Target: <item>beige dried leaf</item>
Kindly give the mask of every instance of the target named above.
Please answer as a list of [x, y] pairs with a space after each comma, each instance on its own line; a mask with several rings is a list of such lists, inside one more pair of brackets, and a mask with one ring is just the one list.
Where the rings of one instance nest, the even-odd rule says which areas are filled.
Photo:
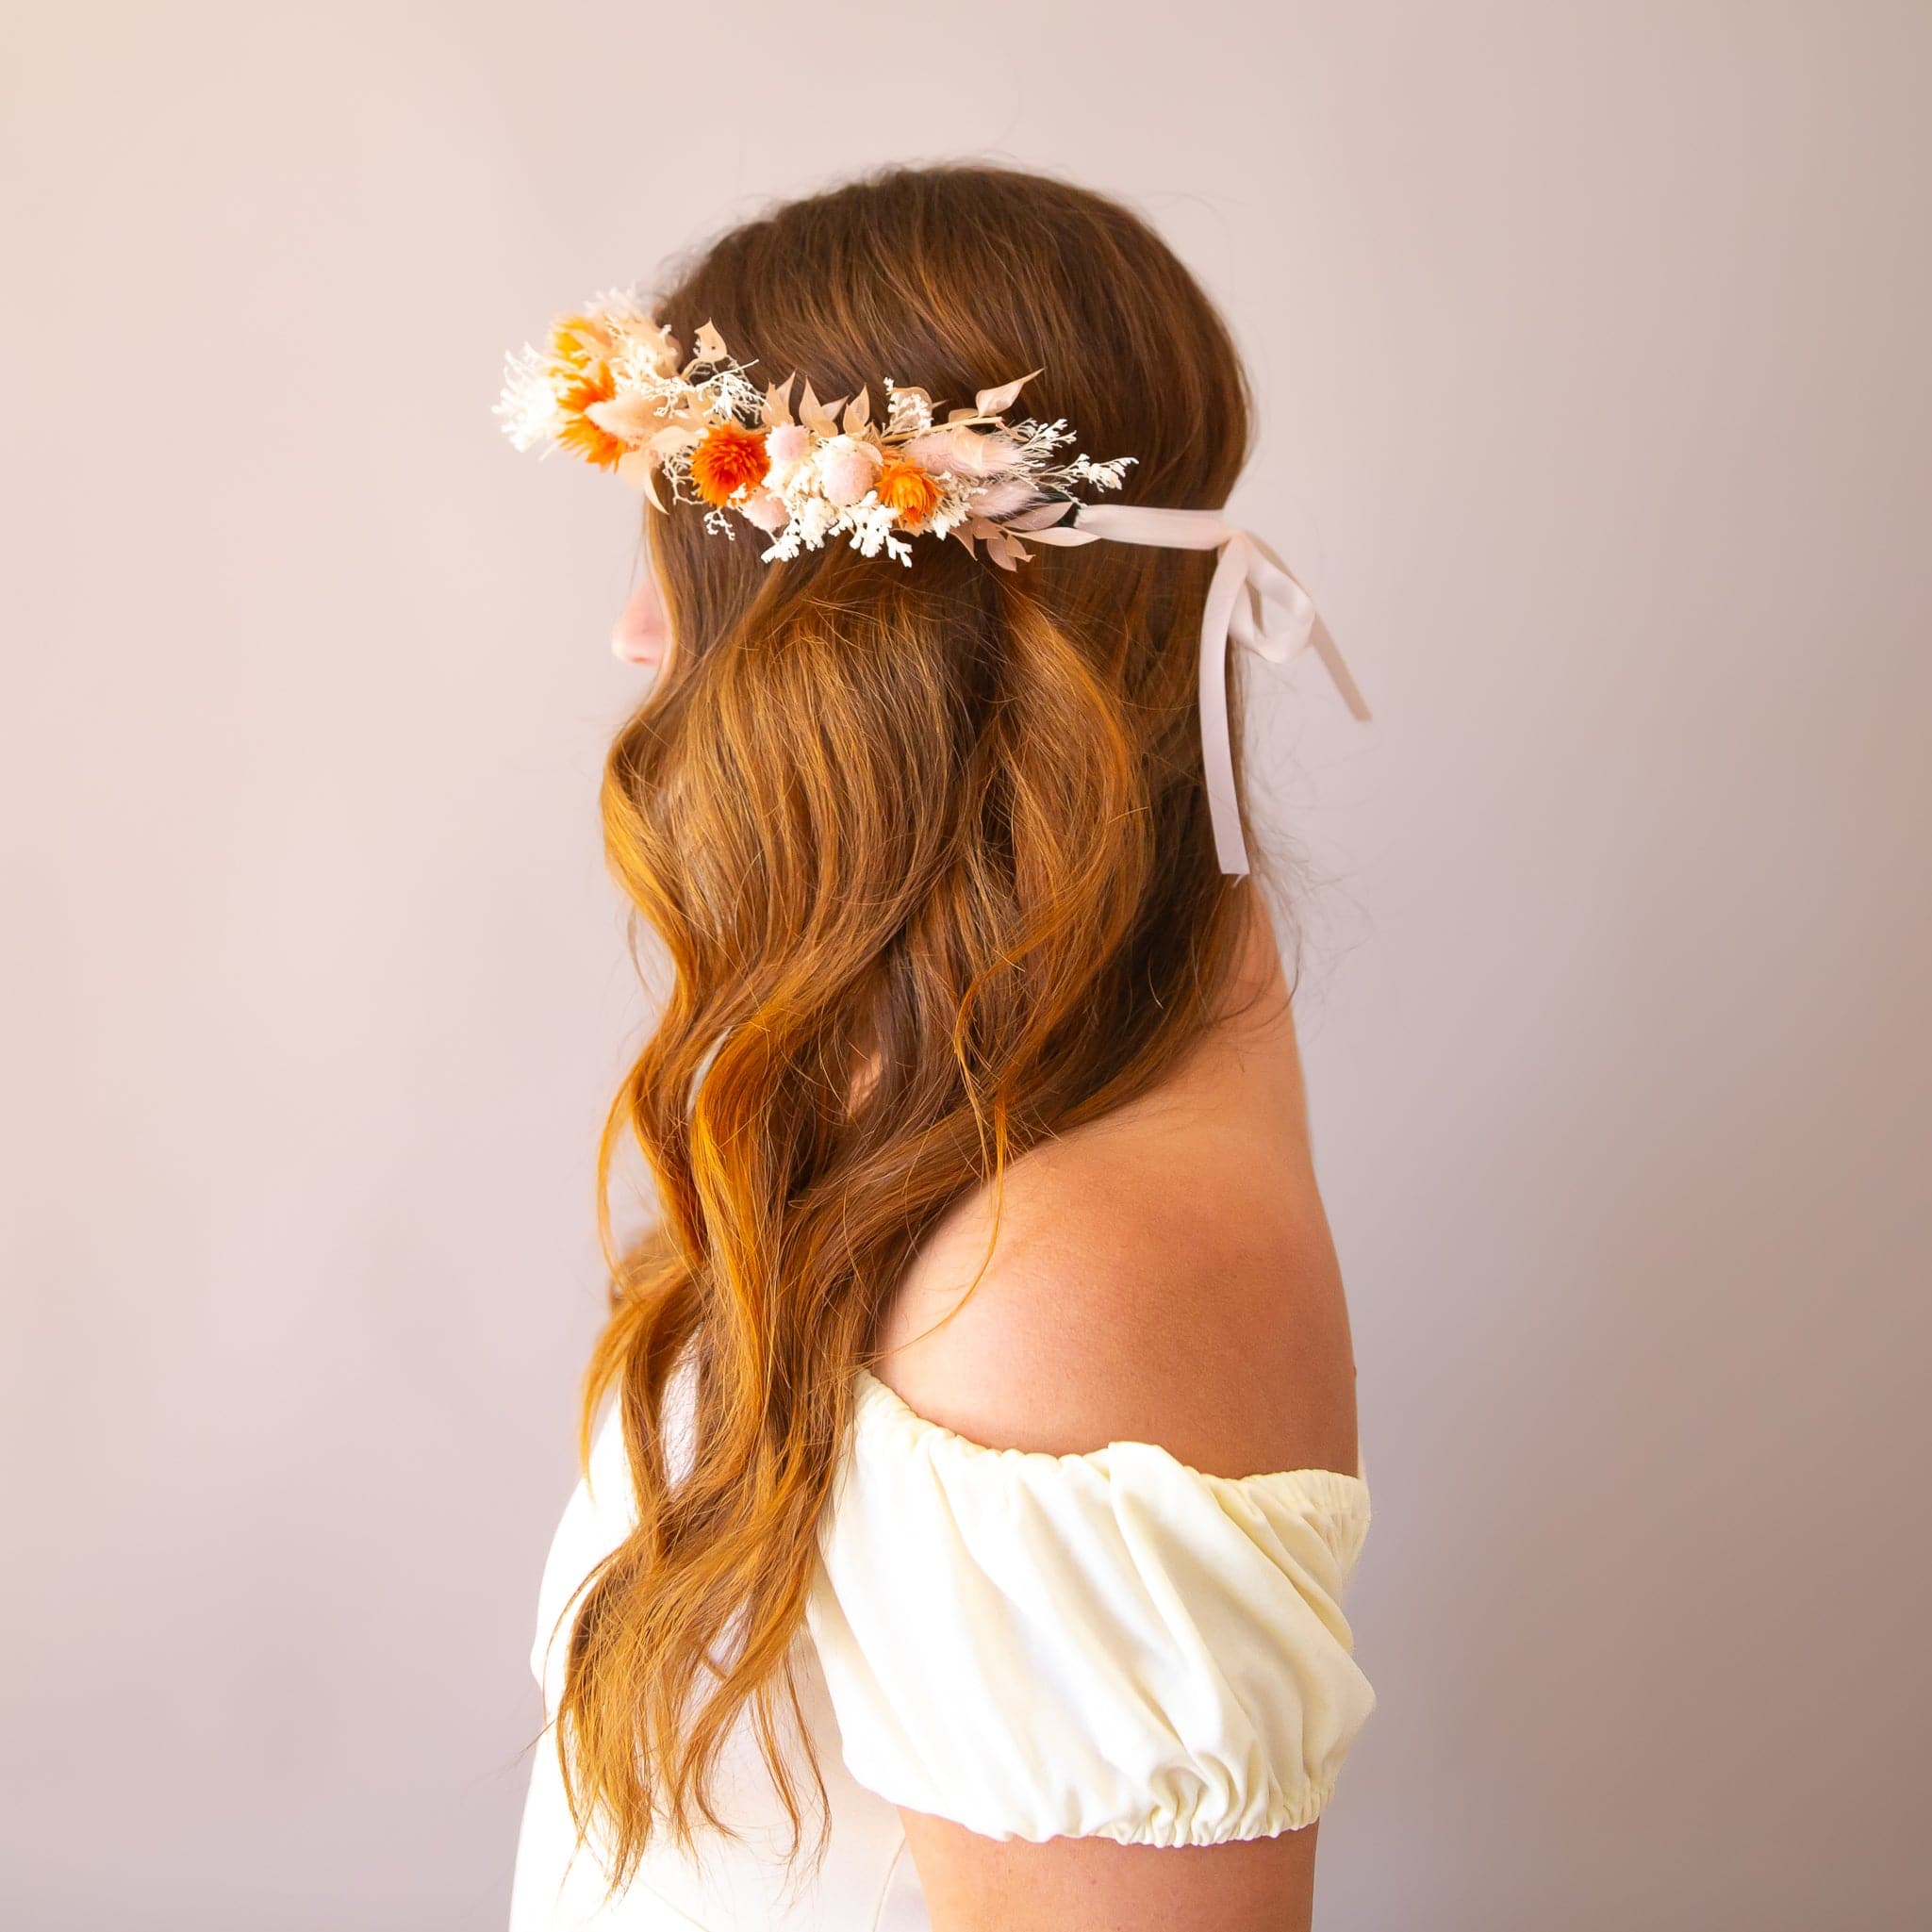
[[634, 450], [626, 453], [618, 462], [615, 471], [620, 480], [642, 492], [654, 508], [662, 511], [664, 507], [656, 489], [656, 463], [646, 452]]
[[768, 386], [761, 419], [764, 426], [770, 428], [785, 425], [792, 421], [789, 405], [789, 393], [798, 377], [795, 371], [782, 385]]
[[829, 438], [839, 434], [834, 411], [839, 407], [838, 402], [827, 406], [819, 402], [808, 381], [798, 408], [799, 422], [815, 434]]
[[[1020, 511], [1006, 520], [1006, 527], [1013, 530], [1036, 531], [1048, 528], [1061, 521], [1075, 507], [1070, 501], [1051, 502]], [[1082, 541], [1095, 541], [1094, 534], [1088, 531], [1082, 536]], [[1065, 535], [1071, 537], [1078, 533], [1067, 531]]]
[[1025, 383], [1043, 372], [1040, 369], [1000, 386], [980, 390], [976, 397], [976, 409], [982, 415], [999, 415], [1014, 404]]
[[722, 364], [729, 360], [729, 354], [721, 337], [713, 324], [708, 321], [697, 330], [694, 340], [693, 356], [695, 360], [713, 365]]

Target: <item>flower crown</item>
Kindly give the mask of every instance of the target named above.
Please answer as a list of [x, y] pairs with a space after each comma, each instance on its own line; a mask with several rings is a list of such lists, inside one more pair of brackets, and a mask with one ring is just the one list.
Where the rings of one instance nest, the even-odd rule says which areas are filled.
[[1070, 449], [1077, 438], [1065, 421], [1004, 420], [1031, 374], [978, 392], [971, 407], [954, 407], [941, 422], [927, 390], [883, 382], [882, 415], [875, 418], [869, 391], [822, 404], [807, 381], [793, 411], [794, 375], [762, 389], [709, 323], [697, 330], [691, 355], [629, 294], [615, 291], [553, 322], [545, 350], [528, 346], [511, 355], [498, 415], [516, 448], [564, 448], [641, 489], [659, 511], [659, 479], [674, 501], [704, 504], [706, 529], [734, 537], [737, 517], [772, 538], [763, 560], [788, 559], [839, 536], [867, 557], [881, 553], [911, 565], [910, 535], [951, 536], [1009, 570], [1031, 556], [1018, 537], [1059, 522], [1073, 512], [1079, 489], [1117, 490], [1131, 456], [1098, 462]]

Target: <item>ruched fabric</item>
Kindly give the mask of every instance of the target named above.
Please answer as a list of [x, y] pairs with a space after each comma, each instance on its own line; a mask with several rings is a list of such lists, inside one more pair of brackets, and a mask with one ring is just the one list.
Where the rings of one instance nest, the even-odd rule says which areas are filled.
[[1311, 1469], [1226, 1478], [1197, 1472], [1156, 1445], [1122, 1441], [1085, 1454], [1057, 1455], [984, 1446], [917, 1414], [881, 1380], [859, 1370], [856, 1429], [824, 1520], [807, 1619], [838, 1725], [846, 1768], [860, 1785], [897, 1805], [950, 1819], [988, 1838], [1104, 1837], [1130, 1844], [1204, 1844], [1274, 1835], [1313, 1823], [1329, 1800], [1346, 1752], [1375, 1706], [1341, 1604], [1369, 1522], [1368, 1491], [1362, 1477]]

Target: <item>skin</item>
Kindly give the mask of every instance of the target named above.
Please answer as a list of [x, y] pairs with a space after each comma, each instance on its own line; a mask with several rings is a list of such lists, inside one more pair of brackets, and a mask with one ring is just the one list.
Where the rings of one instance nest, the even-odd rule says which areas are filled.
[[[1027, 1153], [1008, 1170], [996, 1239], [990, 1194], [968, 1195], [932, 1231], [889, 1305], [873, 1370], [916, 1412], [979, 1443], [1054, 1453], [1086, 1452], [1117, 1439], [1158, 1443], [1197, 1469], [1230, 1477], [1302, 1467], [1359, 1471], [1353, 1357], [1344, 1289], [1313, 1169], [1301, 1063], [1283, 966], [1260, 898], [1250, 887], [1240, 975], [1218, 1022], [1155, 1092]], [[1311, 1924], [1317, 1828], [1206, 1847], [1122, 1846], [1108, 1840], [992, 1841], [944, 1819], [900, 1811], [935, 1932], [1300, 1932]], [[664, 672], [674, 650], [655, 573], [648, 568], [612, 634], [619, 654]]]
[[656, 574], [647, 560], [638, 584], [612, 628], [612, 645], [616, 654], [661, 677], [671, 662], [674, 651], [669, 623]]

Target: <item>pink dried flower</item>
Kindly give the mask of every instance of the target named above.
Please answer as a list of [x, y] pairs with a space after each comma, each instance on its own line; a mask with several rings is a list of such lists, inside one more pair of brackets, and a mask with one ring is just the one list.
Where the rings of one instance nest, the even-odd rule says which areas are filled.
[[809, 434], [801, 424], [788, 423], [770, 429], [767, 438], [768, 454], [774, 464], [798, 462], [808, 453], [810, 442]]
[[859, 502], [871, 489], [883, 459], [878, 447], [867, 441], [842, 436], [828, 442], [820, 456], [819, 474], [821, 490], [828, 501], [836, 505], [847, 506]]
[[736, 506], [753, 525], [768, 533], [775, 533], [783, 529], [790, 520], [790, 513], [783, 500], [771, 491], [760, 489]]
[[941, 428], [920, 434], [905, 445], [905, 455], [924, 469], [938, 473], [982, 476], [997, 474], [1014, 467], [1020, 452], [1011, 438], [999, 433], [982, 434], [967, 428]]
[[1015, 478], [998, 482], [974, 493], [971, 501], [975, 516], [997, 520], [1027, 506], [1038, 493], [1034, 486], [1025, 479]]

